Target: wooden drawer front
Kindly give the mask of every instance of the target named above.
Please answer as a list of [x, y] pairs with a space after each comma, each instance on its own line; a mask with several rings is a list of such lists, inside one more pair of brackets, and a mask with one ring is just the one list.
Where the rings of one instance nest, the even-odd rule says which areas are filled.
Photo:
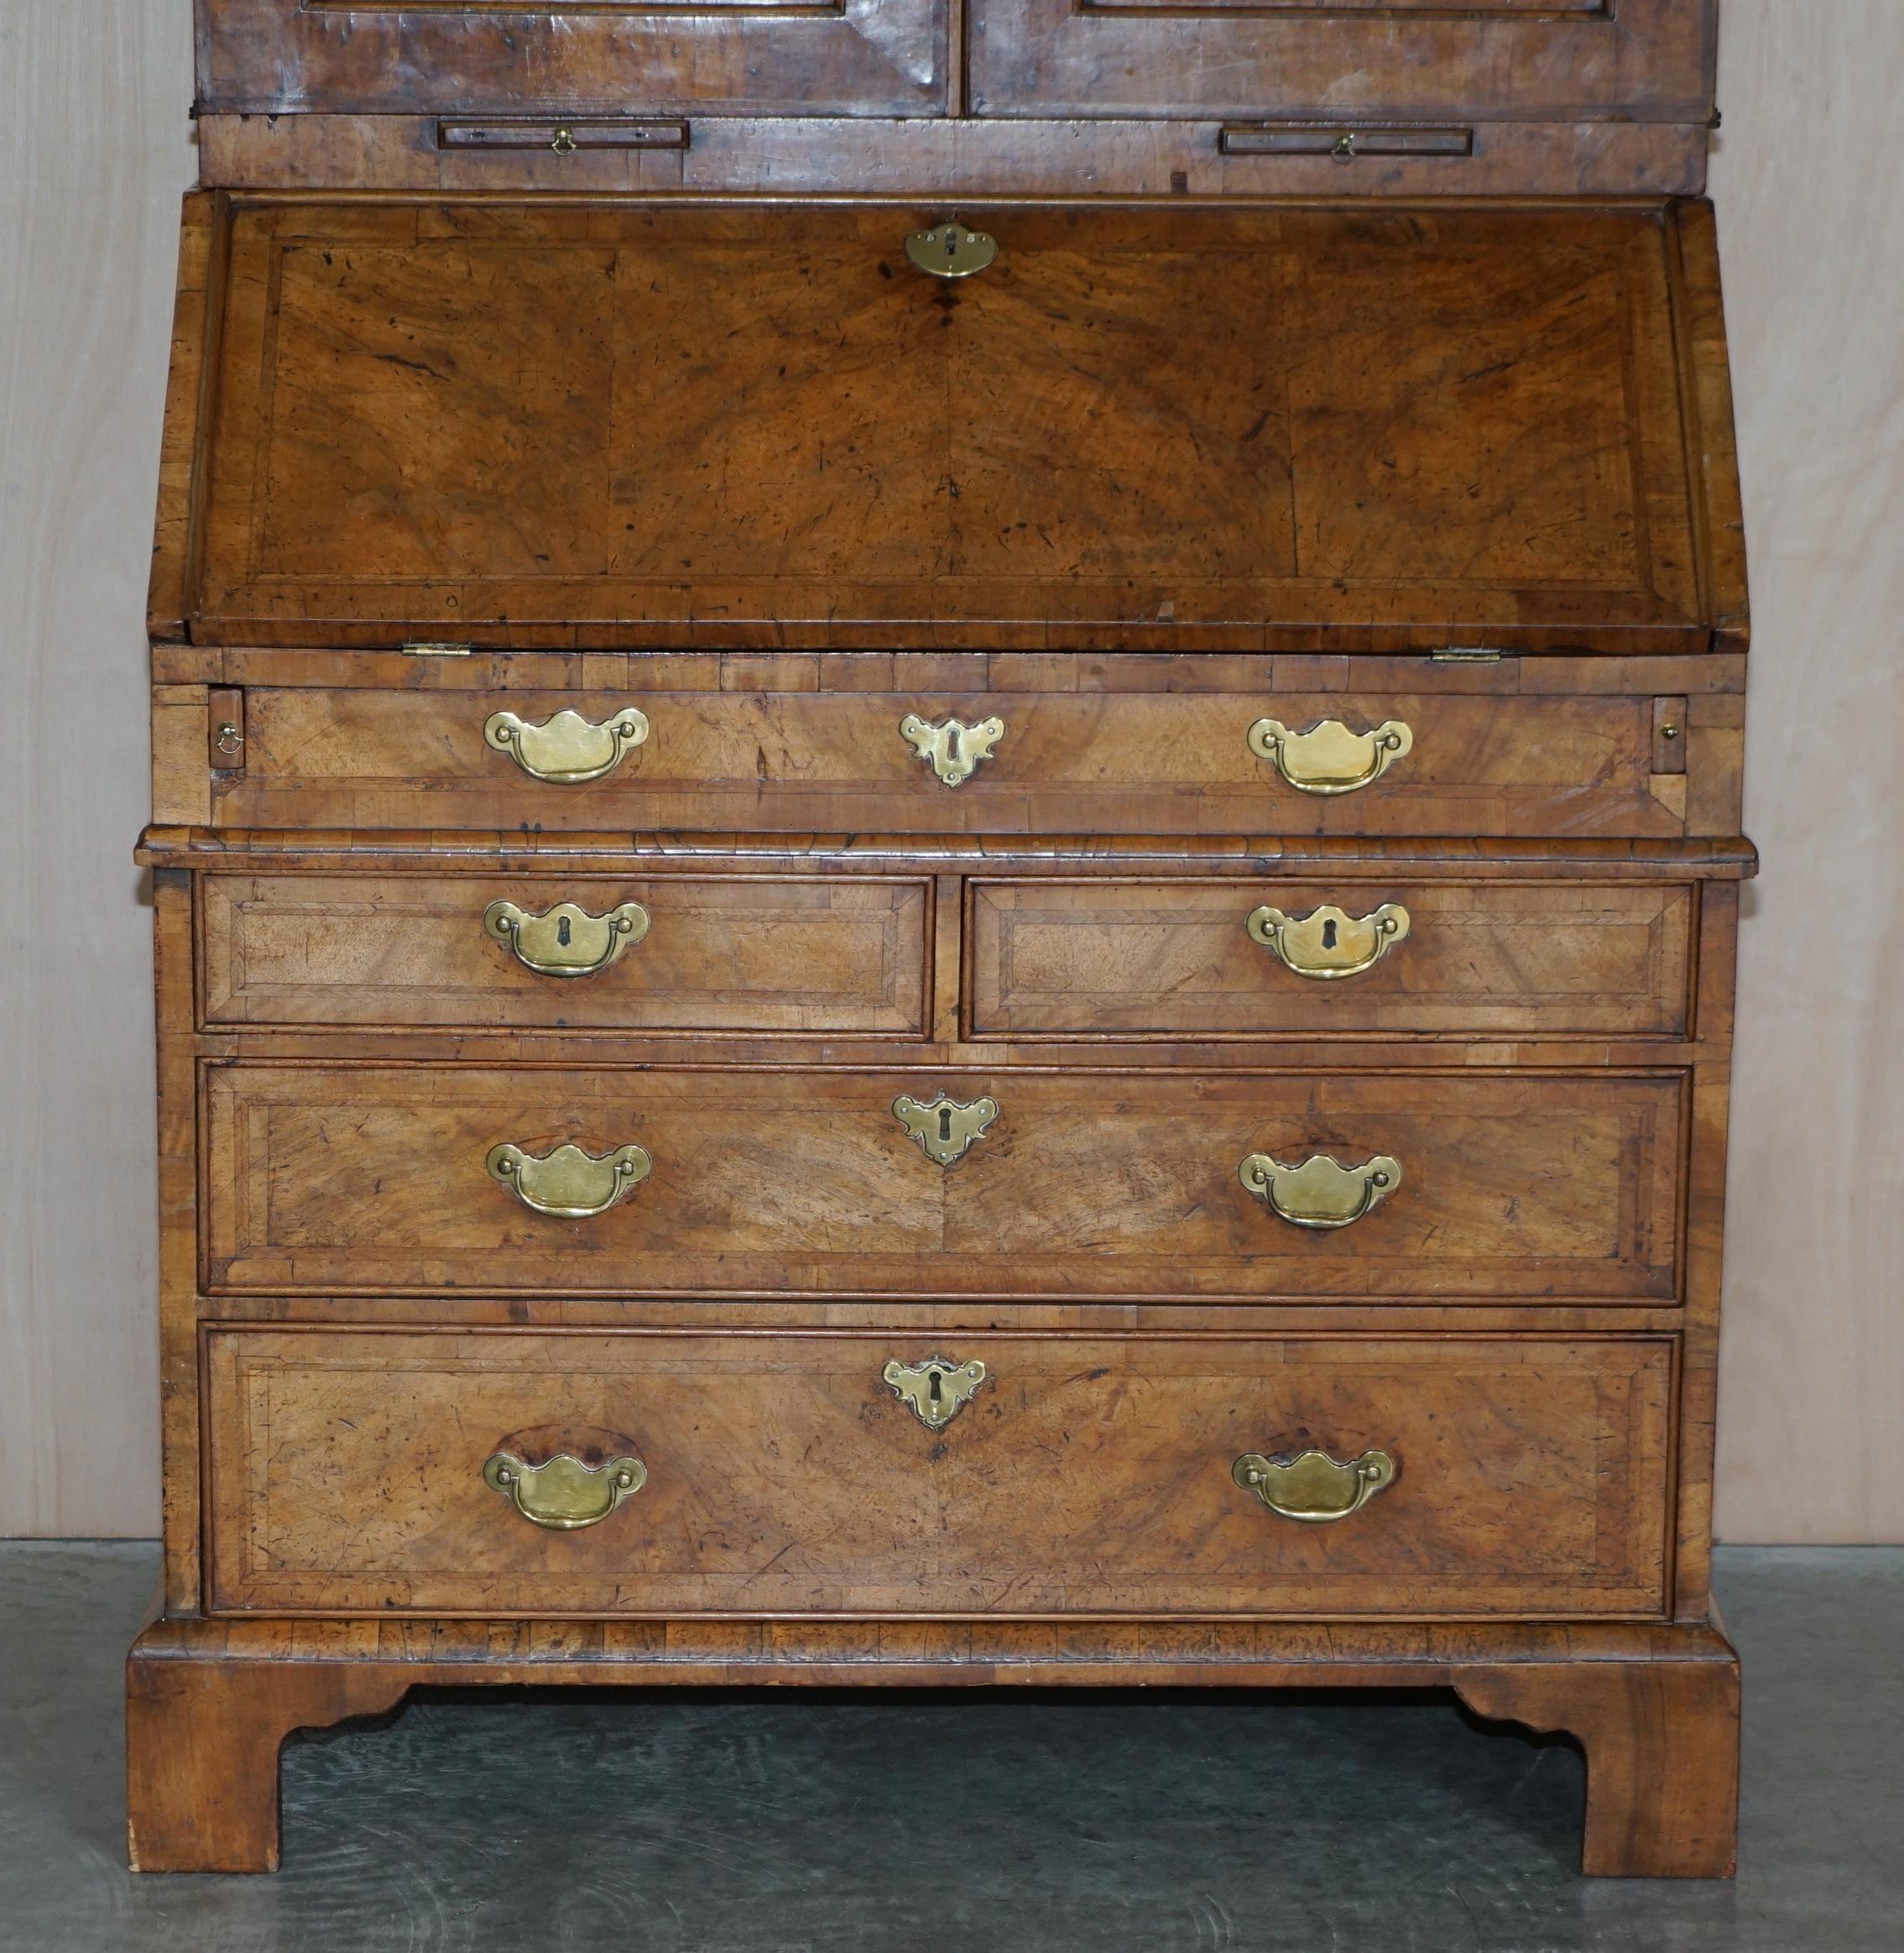
[[[214, 775], [213, 819], [220, 827], [640, 828], [842, 832], [1682, 836], [1684, 776], [1654, 793], [1651, 698], [1341, 695], [1138, 695], [785, 693], [453, 693], [282, 689], [248, 692], [245, 768]], [[604, 777], [576, 785], [545, 784], [484, 742], [485, 723], [503, 710], [536, 725], [571, 708], [599, 725], [631, 705], [644, 713], [649, 736]], [[1296, 789], [1247, 744], [1251, 726], [1268, 717], [1300, 733], [1333, 719], [1362, 734], [1396, 722], [1410, 728], [1411, 749], [1364, 787], [1327, 796]], [[968, 727], [1003, 721], [994, 749], [959, 786], [946, 786], [900, 730], [909, 716], [938, 725], [952, 715]]]
[[[472, 876], [209, 875], [203, 880], [202, 943], [205, 1020], [211, 1024], [244, 1024], [914, 1033], [922, 1031], [929, 885], [865, 879], [536, 878], [500, 874]], [[484, 927], [486, 913], [500, 901], [533, 920], [570, 905], [580, 910], [566, 954], [580, 956], [594, 944], [584, 917], [623, 917], [630, 940], [604, 965], [576, 976], [547, 974], [546, 951], [527, 936], [521, 955]]]
[[1706, 121], [1713, 104], [1712, 0], [973, 0], [971, 95], [978, 113], [1095, 116], [1225, 111], [1250, 118], [1314, 117], [1353, 128], [1358, 117], [1547, 120]]
[[[206, 1280], [223, 1292], [740, 1294], [794, 1292], [909, 1295], [1665, 1301], [1674, 1298], [1682, 1079], [1677, 1075], [983, 1073], [711, 1069], [580, 1070], [226, 1063], [208, 1068]], [[1402, 1183], [1352, 1226], [1317, 1233], [1278, 1218], [1241, 1183], [1242, 1162], [1259, 1153], [1290, 1166], [1324, 1153], [1352, 1167], [1385, 1156], [1401, 1162]], [[638, 1145], [651, 1170], [608, 1210], [579, 1219], [531, 1211], [485, 1168], [499, 1144], [543, 1159], [566, 1142], [597, 1158]], [[990, 1128], [950, 1167], [931, 1159], [894, 1113], [898, 1096], [932, 1103], [942, 1089], [957, 1103], [996, 1102]]]
[[[387, 1333], [240, 1330], [210, 1334], [212, 1600], [216, 1608], [575, 1613], [1654, 1615], [1662, 1606], [1672, 1345], [1666, 1340], [1069, 1339], [993, 1334], [942, 1339], [840, 1334]], [[1315, 1447], [1344, 1462], [1379, 1449], [1395, 1463], [1393, 1482], [1338, 1522], [1303, 1524], [1277, 1516], [1232, 1475], [1239, 1456], [1296, 1454]], [[595, 1525], [556, 1532], [535, 1523], [482, 1475], [498, 1452], [537, 1465], [561, 1452], [592, 1461], [638, 1458], [646, 1482]], [[942, 1429], [929, 1430], [884, 1381], [884, 1366], [940, 1355], [985, 1365], [985, 1381]]]
[[[1130, 1032], [1200, 1037], [1292, 1033], [1472, 1034], [1521, 1038], [1573, 1035], [1681, 1036], [1687, 1029], [1695, 893], [1688, 886], [1488, 884], [1289, 883], [1234, 880], [1197, 883], [1004, 882], [978, 885], [971, 896], [972, 1022], [977, 1037]], [[1343, 911], [1343, 943], [1354, 923], [1389, 913], [1393, 937], [1375, 937], [1369, 967], [1340, 978], [1302, 973], [1331, 966], [1326, 955], [1307, 963], [1300, 940], [1284, 958], [1249, 933], [1249, 919], [1270, 908], [1296, 922], [1330, 907]]]
[[[537, 6], [503, 0], [200, 0], [200, 106], [217, 112], [526, 117], [541, 126], [590, 114], [614, 120], [673, 112], [873, 112], [904, 116], [943, 112], [947, 20], [942, 0], [701, 0], [692, 12], [661, 0], [540, 0]], [[567, 187], [551, 174], [545, 187]]]

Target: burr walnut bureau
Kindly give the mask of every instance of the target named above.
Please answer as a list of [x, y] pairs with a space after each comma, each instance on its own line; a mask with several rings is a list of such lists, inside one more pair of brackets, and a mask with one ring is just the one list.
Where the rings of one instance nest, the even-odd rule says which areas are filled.
[[1428, 1686], [1586, 1748], [1588, 1872], [1719, 1876], [1734, 1854], [1738, 1674], [1708, 1595], [1710, 1475], [1740, 838], [1746, 605], [1726, 355], [1705, 166], [1714, 26], [1700, 0], [1275, 1], [858, 0], [748, 7], [198, 0], [200, 189], [187, 201], [152, 590], [154, 890], [159, 1035], [165, 1582], [128, 1668], [132, 1856], [152, 1870], [273, 1866], [281, 1741], [446, 1683]]

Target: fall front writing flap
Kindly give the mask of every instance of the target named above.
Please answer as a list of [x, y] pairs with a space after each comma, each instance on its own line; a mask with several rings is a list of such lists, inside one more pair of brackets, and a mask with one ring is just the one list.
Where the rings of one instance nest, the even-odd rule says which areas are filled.
[[1176, 648], [1701, 650], [1737, 624], [1729, 435], [1703, 207], [1002, 207], [957, 213], [996, 250], [971, 276], [931, 276], [907, 243], [950, 213], [890, 206], [334, 200], [195, 205], [195, 218], [229, 232], [209, 253], [206, 389], [187, 343], [175, 375], [174, 423], [207, 414], [187, 526], [154, 627], [210, 643], [389, 645], [420, 639], [519, 645], [1142, 645]]

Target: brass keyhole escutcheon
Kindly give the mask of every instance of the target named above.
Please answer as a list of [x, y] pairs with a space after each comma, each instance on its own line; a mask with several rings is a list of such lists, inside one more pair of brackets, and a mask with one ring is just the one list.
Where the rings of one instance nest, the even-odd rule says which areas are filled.
[[574, 903], [561, 903], [539, 916], [510, 901], [501, 900], [490, 903], [483, 917], [484, 932], [509, 948], [522, 966], [537, 975], [566, 979], [592, 976], [613, 965], [627, 948], [644, 940], [650, 923], [648, 912], [639, 903], [626, 902], [597, 917]]
[[956, 788], [962, 785], [992, 754], [999, 740], [1004, 737], [1007, 728], [1003, 719], [994, 716], [971, 726], [953, 717], [934, 725], [910, 713], [900, 722], [900, 733], [947, 788]]
[[961, 279], [986, 269], [994, 260], [998, 253], [997, 241], [987, 233], [972, 232], [954, 218], [936, 227], [911, 233], [905, 246], [909, 261], [918, 269], [941, 279]]
[[942, 1167], [951, 1167], [983, 1136], [999, 1113], [997, 1101], [987, 1096], [968, 1104], [958, 1104], [942, 1092], [930, 1104], [902, 1094], [893, 1101], [892, 1112], [923, 1151]]
[[1359, 976], [1375, 967], [1391, 949], [1406, 939], [1411, 928], [1410, 913], [1401, 904], [1385, 904], [1360, 919], [1334, 906], [1324, 906], [1306, 916], [1293, 916], [1274, 906], [1258, 907], [1245, 921], [1248, 934], [1294, 974], [1313, 980], [1334, 981]]
[[971, 1399], [989, 1374], [984, 1362], [975, 1360], [959, 1364], [936, 1355], [916, 1364], [903, 1364], [895, 1359], [888, 1362], [882, 1373], [884, 1380], [928, 1428], [936, 1431], [944, 1428]]

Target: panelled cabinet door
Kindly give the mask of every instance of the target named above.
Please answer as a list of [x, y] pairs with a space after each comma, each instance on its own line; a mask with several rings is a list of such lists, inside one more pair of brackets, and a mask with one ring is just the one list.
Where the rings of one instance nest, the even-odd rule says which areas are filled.
[[1215, 112], [1249, 118], [1458, 120], [1704, 122], [1713, 109], [1714, 0], [971, 0], [971, 106], [979, 113], [1038, 116], [1164, 115]]
[[474, 0], [199, 0], [200, 108], [209, 112], [566, 117], [734, 112], [932, 115], [945, 110], [948, 14], [945, 0], [702, 0], [688, 11], [671, 0], [545, 0], [536, 8]]

